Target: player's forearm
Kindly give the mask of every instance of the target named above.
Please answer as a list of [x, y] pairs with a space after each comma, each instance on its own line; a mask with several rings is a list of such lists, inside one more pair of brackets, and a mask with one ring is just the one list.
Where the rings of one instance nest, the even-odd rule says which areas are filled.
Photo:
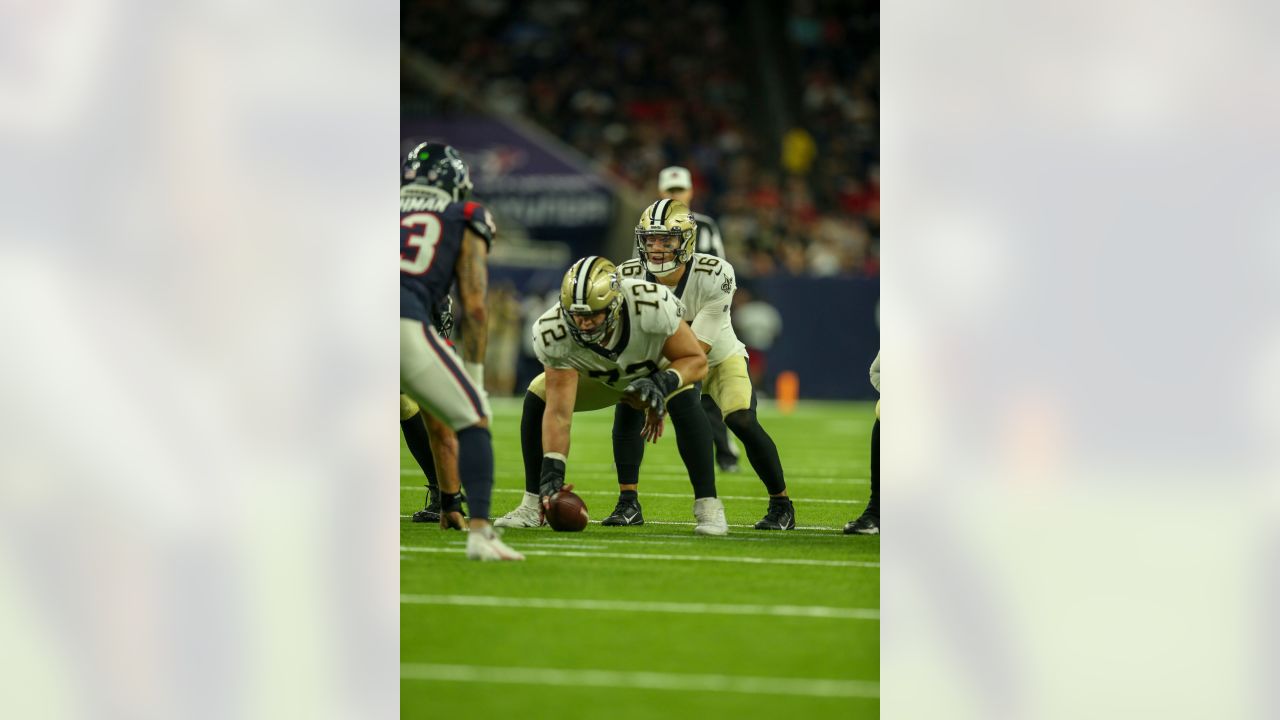
[[465, 362], [480, 364], [484, 362], [487, 345], [487, 310], [482, 300], [473, 300], [466, 307], [461, 324], [463, 333], [462, 342], [462, 354]]
[[556, 411], [548, 407], [544, 414], [543, 421], [543, 453], [557, 453], [567, 458], [569, 450], [570, 433], [572, 412]]
[[671, 362], [670, 368], [676, 371], [680, 376], [682, 386], [703, 380], [708, 370], [706, 354], [699, 354], [679, 358]]

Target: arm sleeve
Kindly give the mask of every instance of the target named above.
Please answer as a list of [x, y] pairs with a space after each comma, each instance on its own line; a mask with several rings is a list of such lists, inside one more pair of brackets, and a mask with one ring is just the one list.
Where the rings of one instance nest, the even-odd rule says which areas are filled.
[[878, 393], [880, 392], [880, 355], [879, 351], [870, 368], [870, 379], [871, 383]]

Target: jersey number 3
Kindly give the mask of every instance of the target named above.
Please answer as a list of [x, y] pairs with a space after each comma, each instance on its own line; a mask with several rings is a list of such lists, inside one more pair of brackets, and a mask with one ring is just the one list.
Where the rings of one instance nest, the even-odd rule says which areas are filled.
[[412, 275], [422, 275], [429, 269], [442, 233], [442, 226], [438, 217], [430, 213], [416, 213], [405, 216], [401, 221], [402, 231], [422, 228], [421, 232], [409, 234], [403, 237], [401, 252], [400, 271]]

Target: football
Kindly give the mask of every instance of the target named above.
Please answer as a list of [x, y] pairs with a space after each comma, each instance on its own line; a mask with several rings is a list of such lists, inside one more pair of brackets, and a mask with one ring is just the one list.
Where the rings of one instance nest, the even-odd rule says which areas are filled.
[[589, 519], [588, 512], [584, 502], [579, 496], [569, 491], [560, 491], [551, 497], [546, 512], [546, 521], [555, 531], [570, 532], [582, 531], [588, 523]]

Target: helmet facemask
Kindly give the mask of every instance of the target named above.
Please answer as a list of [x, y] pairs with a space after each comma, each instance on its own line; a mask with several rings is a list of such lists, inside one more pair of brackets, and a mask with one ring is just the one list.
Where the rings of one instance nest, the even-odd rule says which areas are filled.
[[[620, 296], [614, 298], [603, 311], [592, 310], [586, 306], [570, 306], [577, 309], [567, 309], [562, 306], [561, 313], [572, 337], [581, 345], [602, 345], [612, 334], [613, 330], [617, 327], [620, 316], [621, 303]], [[600, 312], [605, 313], [602, 321], [591, 330], [581, 330], [574, 317], [591, 316]]]
[[[658, 277], [669, 275], [691, 260], [696, 246], [697, 227], [687, 206], [677, 200], [665, 199], [655, 202], [646, 209], [635, 229], [636, 247], [637, 254], [649, 272]], [[649, 249], [649, 242], [660, 237], [666, 239], [662, 250]], [[651, 253], [662, 257], [661, 262], [652, 258]]]
[[[610, 338], [620, 319], [621, 303], [620, 282], [613, 262], [598, 256], [591, 256], [574, 263], [566, 274], [562, 282], [560, 298], [560, 312], [574, 340], [581, 345], [600, 345]], [[585, 317], [594, 316], [604, 313], [595, 326], [585, 331], [577, 322]]]

